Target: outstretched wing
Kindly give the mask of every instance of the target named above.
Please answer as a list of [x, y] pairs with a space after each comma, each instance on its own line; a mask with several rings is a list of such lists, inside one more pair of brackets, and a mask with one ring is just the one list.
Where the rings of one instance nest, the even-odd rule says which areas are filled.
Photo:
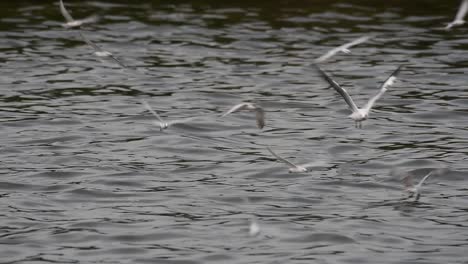
[[111, 54], [109, 54], [109, 57], [113, 60], [123, 68], [127, 68], [127, 66], [121, 62], [121, 61]]
[[82, 39], [91, 47], [97, 52], [103, 52], [103, 50], [98, 46], [87, 38], [81, 31], [78, 31]]
[[165, 123], [162, 118], [158, 115], [156, 111], [154, 111], [151, 107], [146, 101], [142, 100], [142, 103], [148, 111], [149, 111], [158, 119], [160, 123]]
[[258, 128], [261, 129], [265, 126], [265, 115], [264, 110], [260, 107], [256, 107], [256, 123]]
[[369, 37], [371, 36], [364, 36], [359, 38], [333, 49], [328, 52], [315, 60], [315, 63], [319, 63], [323, 62], [327, 60], [331, 57], [335, 55], [337, 53], [341, 51], [346, 52], [344, 53], [349, 53], [349, 51], [348, 49], [353, 46], [357, 45], [366, 41], [371, 38]]
[[234, 106], [221, 116], [222, 117], [224, 117], [234, 112], [245, 109], [247, 107], [248, 103], [242, 103], [238, 104]]
[[67, 10], [66, 9], [64, 5], [63, 0], [60, 0], [60, 9], [61, 13], [68, 23], [69, 22], [73, 22], [74, 20]]
[[428, 177], [432, 175], [433, 171], [432, 171], [429, 173], [424, 177], [422, 179], [417, 185], [418, 187], [422, 186], [422, 185]]
[[88, 24], [97, 22], [99, 19], [100, 18], [96, 15], [91, 15], [93, 16], [90, 16], [86, 18], [80, 20], [82, 24]]
[[323, 79], [325, 79], [345, 100], [352, 112], [357, 112], [358, 108], [350, 96], [344, 88], [343, 88], [328, 75], [316, 64], [315, 65], [315, 66], [318, 71]]
[[386, 92], [387, 88], [388, 87], [394, 84], [394, 83], [397, 78], [397, 76], [400, 72], [403, 65], [400, 65], [383, 83], [380, 87], [380, 89], [378, 93], [372, 98], [370, 99], [364, 108], [365, 109], [368, 111], [372, 108], [376, 101]]
[[412, 188], [414, 186], [413, 184], [412, 175], [407, 175], [403, 177], [402, 181], [406, 189]]
[[468, 10], [468, 0], [463, 0], [462, 3], [461, 3], [455, 18], [455, 21], [463, 21], [466, 14]]
[[190, 117], [192, 118], [188, 118], [173, 120], [168, 122], [169, 127], [170, 126], [175, 124], [179, 124], [188, 123], [196, 119], [198, 117]]
[[275, 157], [279, 160], [284, 163], [288, 166], [292, 168], [297, 168], [297, 165], [296, 165], [285, 159], [281, 157], [274, 152], [273, 151], [271, 148], [267, 147], [268, 151]]

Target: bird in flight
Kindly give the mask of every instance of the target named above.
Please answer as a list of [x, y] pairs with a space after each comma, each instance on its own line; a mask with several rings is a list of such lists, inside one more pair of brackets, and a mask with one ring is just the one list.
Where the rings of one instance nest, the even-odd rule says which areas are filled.
[[290, 173], [303, 172], [307, 172], [309, 167], [314, 167], [319, 166], [324, 164], [319, 164], [318, 162], [314, 162], [300, 165], [297, 165], [281, 157], [277, 154], [269, 147], [267, 147], [267, 150], [275, 157], [280, 161], [287, 165], [289, 167], [289, 171]]
[[429, 176], [431, 176], [433, 172], [432, 171], [426, 175], [422, 178], [418, 184], [414, 185], [413, 183], [413, 179], [412, 175], [408, 175], [403, 178], [403, 182], [405, 186], [405, 191], [409, 193], [408, 199], [409, 198], [411, 198], [415, 196], [415, 201], [418, 201], [421, 195], [421, 188], [423, 184]]
[[125, 68], [127, 67], [110, 52], [104, 50], [97, 45], [91, 41], [80, 31], [79, 32], [79, 33], [81, 37], [88, 45], [94, 49], [94, 54], [99, 57], [109, 57], [123, 68]]
[[348, 54], [352, 52], [348, 49], [354, 46], [360, 44], [370, 39], [372, 37], [368, 36], [363, 36], [345, 44], [335, 48], [327, 52], [327, 53], [316, 59], [315, 58], [315, 63], [320, 63], [325, 61], [336, 54], [336, 53], [341, 52]]
[[261, 129], [265, 126], [265, 114], [263, 108], [255, 104], [251, 103], [241, 103], [234, 106], [220, 117], [224, 117], [230, 114], [235, 112], [244, 110], [255, 111], [256, 115], [256, 123], [258, 128]]
[[342, 96], [352, 112], [352, 113], [349, 117], [355, 121], [356, 127], [362, 127], [361, 122], [367, 119], [370, 111], [373, 106], [378, 99], [387, 91], [387, 87], [392, 86], [403, 65], [400, 65], [383, 83], [380, 87], [379, 92], [375, 96], [370, 99], [366, 105], [362, 108], [358, 108], [351, 97], [346, 90], [343, 88], [326, 73], [315, 63], [315, 66], [319, 73], [321, 77], [325, 80]]
[[97, 22], [98, 18], [97, 16], [91, 16], [87, 18], [79, 20], [75, 20], [66, 9], [64, 5], [63, 0], [60, 0], [59, 2], [61, 14], [62, 14], [66, 21], [66, 23], [62, 25], [64, 26], [62, 27], [69, 28], [74, 28], [82, 26], [84, 24], [94, 23]]
[[177, 124], [186, 123], [194, 119], [195, 118], [188, 118], [184, 119], [174, 120], [167, 122], [162, 119], [156, 111], [152, 109], [152, 108], [146, 101], [142, 101], [142, 103], [146, 109], [152, 113], [152, 114], [159, 120], [154, 123], [158, 126], [159, 126], [161, 131], [168, 128], [173, 125]]
[[446, 27], [445, 28], [446, 30], [450, 30], [452, 27], [465, 24], [465, 22], [464, 18], [468, 10], [468, 0], [462, 0], [457, 13], [454, 20], [452, 22], [448, 23]]

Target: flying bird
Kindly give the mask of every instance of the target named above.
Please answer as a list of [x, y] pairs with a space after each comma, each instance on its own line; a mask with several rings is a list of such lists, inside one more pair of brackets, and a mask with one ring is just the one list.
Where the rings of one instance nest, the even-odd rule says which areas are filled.
[[349, 117], [355, 121], [356, 127], [362, 127], [361, 122], [367, 119], [370, 111], [373, 106], [378, 99], [387, 91], [387, 87], [391, 86], [395, 81], [403, 65], [400, 65], [382, 84], [378, 93], [368, 101], [364, 108], [358, 108], [347, 91], [343, 88], [335, 81], [328, 75], [316, 64], [314, 65], [320, 74], [320, 76], [330, 84], [344, 99], [348, 105], [352, 113]]
[[66, 9], [64, 5], [63, 0], [60, 0], [59, 2], [61, 14], [62, 14], [66, 21], [66, 23], [62, 25], [64, 26], [62, 27], [69, 28], [73, 28], [82, 26], [84, 24], [94, 23], [98, 21], [98, 17], [96, 16], [91, 16], [87, 18], [79, 20], [74, 20], [72, 16], [70, 14]]
[[289, 167], [289, 171], [290, 173], [303, 172], [307, 172], [309, 167], [314, 167], [322, 165], [317, 162], [310, 163], [299, 165], [297, 165], [281, 157], [277, 154], [269, 147], [267, 147], [267, 150], [275, 157], [280, 161], [287, 165]]
[[323, 62], [327, 60], [331, 57], [335, 55], [336, 53], [341, 52], [348, 54], [352, 51], [348, 50], [353, 46], [360, 44], [370, 39], [372, 37], [368, 36], [364, 36], [359, 38], [340, 46], [329, 51], [327, 53], [316, 59], [315, 58], [315, 63], [319, 63]]
[[451, 29], [452, 27], [465, 24], [465, 22], [464, 18], [468, 10], [468, 0], [462, 0], [457, 13], [454, 20], [452, 22], [448, 23], [446, 27], [444, 28], [447, 30]]
[[189, 118], [177, 120], [175, 120], [167, 122], [162, 119], [156, 111], [152, 109], [152, 108], [146, 101], [142, 101], [142, 103], [148, 111], [149, 111], [159, 120], [154, 123], [158, 126], [159, 126], [161, 131], [168, 128], [173, 125], [177, 124], [186, 123], [193, 120], [195, 118]]
[[110, 52], [104, 50], [94, 43], [89, 40], [80, 30], [79, 33], [81, 37], [88, 45], [94, 49], [94, 54], [99, 57], [109, 57], [123, 68], [125, 68], [127, 67]]
[[230, 114], [235, 112], [244, 110], [255, 111], [256, 115], [256, 123], [258, 128], [261, 129], [265, 126], [265, 114], [263, 108], [255, 104], [251, 103], [241, 103], [234, 106], [220, 117], [224, 117]]
[[409, 193], [408, 199], [409, 198], [413, 198], [411, 197], [415, 196], [415, 201], [418, 201], [421, 195], [421, 190], [420, 190], [423, 184], [429, 176], [431, 176], [433, 172], [432, 171], [429, 173], [424, 177], [420, 181], [417, 185], [414, 185], [413, 182], [412, 175], [408, 175], [403, 178], [403, 182], [405, 186], [405, 191]]

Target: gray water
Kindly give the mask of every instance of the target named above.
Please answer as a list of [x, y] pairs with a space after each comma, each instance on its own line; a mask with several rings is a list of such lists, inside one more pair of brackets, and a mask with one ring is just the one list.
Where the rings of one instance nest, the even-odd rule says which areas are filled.
[[[241, 1], [237, 3], [201, 1], [141, 1], [131, 4], [126, 1], [71, 1], [65, 3], [76, 19], [98, 13], [102, 20], [84, 30], [88, 37], [129, 66], [125, 70], [106, 58], [96, 57], [75, 31], [63, 29], [57, 1], [3, 1], [0, 5], [0, 115], [2, 135], [0, 139], [0, 263], [467, 263], [468, 230], [468, 198], [466, 180], [468, 144], [467, 133], [468, 96], [466, 70], [468, 66], [468, 25], [448, 31], [440, 30], [456, 13], [458, 1], [270, 1]], [[352, 49], [352, 54], [338, 54], [321, 66], [352, 94], [358, 105], [363, 105], [389, 74], [401, 64], [405, 65], [399, 79], [380, 100], [361, 129], [355, 128], [344, 100], [317, 75], [310, 63], [330, 49], [366, 34], [373, 34], [375, 38]], [[400, 177], [412, 174], [416, 180], [433, 170], [441, 172], [427, 180], [420, 201], [405, 200]], [[243, 101], [255, 102], [265, 108], [267, 125], [262, 131], [256, 128], [253, 113], [243, 112], [219, 118], [230, 106]], [[266, 145], [295, 163], [324, 162], [325, 166], [306, 173], [292, 174], [266, 150]], [[196, 116], [200, 119], [161, 131], [154, 124], [155, 119], [140, 103], [144, 99], [167, 120]], [[249, 236], [250, 219], [256, 219], [262, 231], [256, 236]]]

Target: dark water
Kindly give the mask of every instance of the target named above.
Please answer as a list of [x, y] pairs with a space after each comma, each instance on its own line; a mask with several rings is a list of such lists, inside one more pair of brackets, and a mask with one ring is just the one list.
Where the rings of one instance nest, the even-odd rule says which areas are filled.
[[[255, 1], [241, 1], [236, 4], [225, 1], [142, 1], [130, 4], [125, 1], [65, 2], [76, 19], [95, 14], [102, 16], [99, 23], [88, 27], [87, 36], [130, 66], [124, 70], [111, 61], [96, 57], [75, 31], [65, 30], [57, 3], [49, 1], [1, 1], [0, 6], [0, 115], [2, 135], [0, 139], [0, 263], [466, 263], [468, 242], [468, 198], [466, 182], [468, 143], [467, 39], [468, 27], [464, 25], [449, 32], [440, 30], [456, 13], [458, 1]], [[406, 64], [399, 80], [377, 104], [362, 129], [355, 128], [344, 101], [320, 79], [310, 65], [313, 60], [332, 48], [366, 34], [376, 35], [373, 40], [352, 48], [352, 54], [338, 54], [322, 66], [363, 105], [387, 76], [400, 64]], [[440, 174], [429, 179], [419, 203], [399, 201], [404, 196], [399, 177], [408, 173], [418, 178], [435, 169], [443, 169]], [[237, 113], [220, 120], [219, 115], [233, 105], [243, 101], [257, 102], [267, 110], [267, 126], [262, 130], [256, 129], [252, 113]], [[283, 156], [297, 162], [321, 161], [327, 164], [324, 168], [301, 174], [291, 174], [266, 151], [267, 144]], [[172, 127], [162, 132], [153, 124], [154, 117], [140, 104], [144, 99], [168, 119], [201, 116], [196, 122]], [[262, 229], [258, 236], [249, 236], [248, 227], [254, 216]]]

